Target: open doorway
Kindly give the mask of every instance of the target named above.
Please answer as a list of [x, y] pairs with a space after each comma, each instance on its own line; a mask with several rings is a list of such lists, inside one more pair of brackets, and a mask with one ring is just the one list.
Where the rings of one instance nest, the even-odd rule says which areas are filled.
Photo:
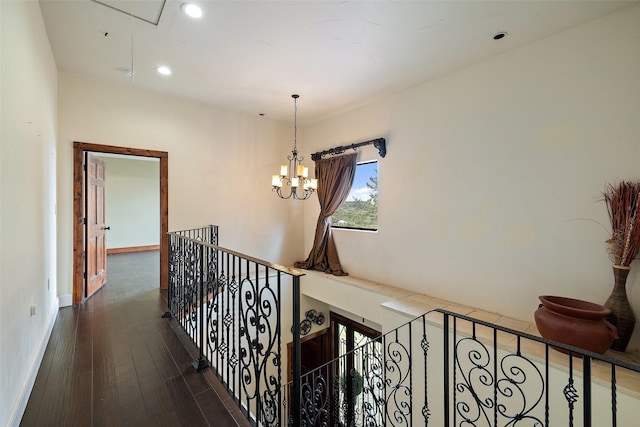
[[73, 304], [80, 304], [86, 296], [86, 290], [84, 274], [85, 247], [84, 238], [84, 160], [86, 152], [127, 155], [159, 159], [160, 213], [160, 246], [160, 289], [167, 289], [168, 280], [168, 153], [160, 151], [103, 145], [81, 142], [74, 142], [74, 170], [73, 174], [74, 208], [73, 245]]
[[105, 246], [107, 255], [136, 252], [153, 251], [159, 251], [160, 226], [159, 221], [159, 159], [150, 157], [143, 157], [103, 153], [92, 154], [104, 162], [106, 173], [106, 200], [105, 205], [108, 234]]

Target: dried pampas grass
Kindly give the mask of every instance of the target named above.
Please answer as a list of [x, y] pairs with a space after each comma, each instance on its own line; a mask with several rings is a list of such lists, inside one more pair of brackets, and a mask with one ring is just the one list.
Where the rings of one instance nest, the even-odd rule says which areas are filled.
[[610, 258], [614, 265], [629, 266], [636, 257], [640, 248], [640, 224], [636, 223], [640, 220], [638, 209], [640, 201], [640, 181], [623, 181], [617, 184], [609, 184], [603, 193], [604, 199], [606, 203], [610, 219], [612, 230], [611, 238], [607, 242], [609, 246], [608, 250]]

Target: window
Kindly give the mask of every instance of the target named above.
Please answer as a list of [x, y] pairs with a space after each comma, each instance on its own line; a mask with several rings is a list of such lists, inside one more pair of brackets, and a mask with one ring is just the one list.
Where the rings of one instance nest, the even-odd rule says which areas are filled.
[[332, 228], [348, 229], [367, 230], [375, 231], [378, 229], [377, 212], [377, 203], [378, 197], [377, 186], [377, 161], [371, 161], [356, 165], [355, 175], [351, 191], [345, 202], [340, 207], [332, 216]]

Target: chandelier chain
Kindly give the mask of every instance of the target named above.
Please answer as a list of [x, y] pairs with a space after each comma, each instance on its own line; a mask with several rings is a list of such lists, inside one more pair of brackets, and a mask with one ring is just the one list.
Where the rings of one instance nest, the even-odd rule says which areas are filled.
[[[299, 97], [299, 95], [295, 94], [291, 96], [294, 100], [294, 148], [293, 153], [297, 155], [297, 100]], [[301, 157], [299, 160], [303, 160]]]

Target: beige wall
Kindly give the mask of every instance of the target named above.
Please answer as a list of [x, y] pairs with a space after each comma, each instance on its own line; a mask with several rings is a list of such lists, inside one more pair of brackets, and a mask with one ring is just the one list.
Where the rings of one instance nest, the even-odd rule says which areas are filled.
[[[34, 1], [1, 2], [0, 7], [1, 66], [0, 79], [1, 97], [0, 133], [0, 426], [18, 425], [29, 396], [58, 307], [56, 288], [55, 218], [56, 188], [56, 66], [50, 49], [38, 3]], [[31, 305], [36, 306], [36, 314], [30, 315]]]
[[169, 158], [169, 229], [173, 230], [215, 224], [220, 225], [220, 245], [267, 260], [287, 264], [293, 263], [302, 251], [300, 203], [280, 200], [271, 191], [271, 176], [291, 148], [291, 123], [278, 124], [265, 117], [246, 115], [217, 109], [201, 104], [140, 89], [134, 84], [114, 84], [60, 71], [59, 75], [58, 216], [59, 293], [71, 294], [72, 278], [72, 142], [77, 141], [167, 151]]
[[107, 233], [106, 248], [125, 248], [155, 245], [160, 245], [160, 218], [159, 159], [145, 159], [132, 156], [120, 157], [97, 155], [105, 162], [106, 176], [106, 222], [110, 229]]
[[[335, 230], [338, 251], [347, 273], [529, 321], [538, 305], [538, 294], [556, 294], [604, 303], [614, 283], [604, 241], [607, 237], [608, 217], [599, 195], [609, 181], [640, 178], [640, 6], [633, 7], [466, 68], [359, 109], [304, 127], [304, 141], [308, 152], [379, 137], [388, 138], [388, 156], [379, 162], [379, 232], [371, 233]], [[640, 268], [636, 266], [629, 277], [628, 290], [635, 311], [640, 315]], [[310, 249], [318, 210], [312, 203], [305, 212], [305, 249]], [[638, 328], [632, 346], [639, 347]], [[376, 156], [369, 150], [362, 153], [363, 158]]]

